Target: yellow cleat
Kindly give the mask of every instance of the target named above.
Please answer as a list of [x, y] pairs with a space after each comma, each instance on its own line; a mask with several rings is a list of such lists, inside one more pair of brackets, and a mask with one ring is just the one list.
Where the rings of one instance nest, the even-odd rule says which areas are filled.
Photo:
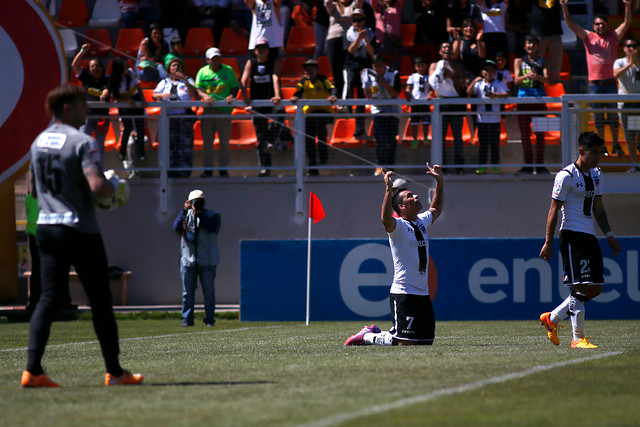
[[542, 324], [546, 329], [549, 340], [555, 345], [559, 345], [559, 338], [557, 332], [557, 324], [552, 322], [549, 318], [550, 312], [546, 312], [540, 315], [540, 320]]
[[576, 338], [572, 339], [571, 348], [578, 348], [589, 349], [598, 348], [598, 345], [593, 344], [589, 342], [588, 341], [586, 337], [581, 337], [576, 340]]

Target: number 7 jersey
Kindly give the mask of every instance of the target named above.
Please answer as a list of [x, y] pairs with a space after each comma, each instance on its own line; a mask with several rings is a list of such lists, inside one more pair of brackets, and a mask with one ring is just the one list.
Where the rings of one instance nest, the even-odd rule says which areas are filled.
[[560, 230], [568, 230], [595, 235], [595, 228], [593, 214], [593, 202], [595, 197], [602, 196], [603, 192], [602, 187], [602, 173], [601, 169], [597, 167], [589, 170], [588, 174], [582, 173], [575, 163], [572, 163], [556, 174], [552, 194], [552, 198], [564, 203], [561, 209], [562, 215], [562, 221], [560, 226]]

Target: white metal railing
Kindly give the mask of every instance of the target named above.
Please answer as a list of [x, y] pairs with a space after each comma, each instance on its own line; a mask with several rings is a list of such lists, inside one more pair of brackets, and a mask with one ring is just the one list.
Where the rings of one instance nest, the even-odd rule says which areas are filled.
[[[611, 111], [591, 108], [592, 103], [610, 103], [627, 102], [640, 103], [640, 95], [596, 95], [581, 95], [567, 94], [559, 98], [549, 97], [533, 98], [535, 97], [520, 98], [514, 97], [495, 99], [461, 98], [434, 99], [426, 101], [413, 101], [409, 103], [403, 99], [375, 100], [375, 104], [383, 106], [390, 105], [394, 106], [428, 104], [432, 106], [430, 159], [433, 164], [442, 164], [443, 136], [445, 131], [442, 127], [442, 114], [453, 114], [470, 116], [478, 114], [474, 111], [452, 112], [441, 113], [441, 105], [520, 104], [561, 103], [561, 109], [550, 111], [503, 111], [497, 114], [504, 116], [516, 116], [520, 114], [541, 115], [558, 117], [561, 137], [561, 163], [545, 163], [546, 166], [563, 166], [575, 160], [577, 156], [577, 138], [580, 132], [587, 129], [593, 113]], [[181, 117], [195, 118], [193, 115], [167, 115], [168, 108], [205, 106], [204, 102], [191, 102], [172, 101], [164, 102], [148, 103], [148, 107], [161, 107], [160, 114], [146, 118], [158, 118], [158, 166], [149, 168], [136, 168], [142, 170], [159, 172], [160, 194], [167, 194], [169, 157], [169, 119]], [[294, 148], [293, 163], [292, 167], [295, 171], [295, 180], [298, 194], [303, 194], [302, 189], [305, 179], [305, 122], [302, 106], [326, 106], [331, 104], [325, 100], [309, 100], [301, 99], [295, 104], [283, 99], [281, 106], [297, 105], [296, 115], [286, 114], [289, 121], [293, 118]], [[372, 100], [351, 99], [336, 101], [335, 106], [362, 106], [372, 104]], [[121, 107], [131, 107], [128, 103], [106, 103], [90, 102], [90, 108]], [[371, 167], [371, 161], [367, 165], [317, 166], [318, 169]], [[394, 165], [394, 169], [414, 168], [425, 163], [422, 158], [418, 163]], [[250, 107], [272, 107], [272, 102], [261, 100], [254, 100]], [[477, 164], [458, 165], [450, 162], [444, 167], [477, 167]], [[251, 116], [225, 115], [230, 120], [247, 119]], [[212, 107], [230, 107], [224, 101], [215, 101]], [[524, 163], [501, 164], [500, 167], [523, 167]], [[334, 114], [336, 118], [356, 117], [356, 114]], [[243, 101], [237, 101], [230, 106], [238, 107], [246, 107]], [[166, 198], [163, 197], [161, 211], [167, 211]], [[296, 207], [300, 213], [303, 209], [301, 197]], [[634, 113], [640, 115], [640, 110], [630, 109], [624, 113]], [[405, 119], [409, 117], [408, 113], [393, 114]], [[620, 141], [624, 141], [624, 133], [620, 129]], [[213, 117], [212, 115], [201, 115], [196, 118]], [[631, 165], [631, 163], [615, 163], [622, 165]], [[255, 170], [261, 169], [256, 163]], [[252, 169], [244, 166], [239, 169]], [[194, 166], [193, 170], [202, 169]], [[373, 115], [367, 114], [366, 119]], [[613, 110], [618, 113], [622, 110]]]

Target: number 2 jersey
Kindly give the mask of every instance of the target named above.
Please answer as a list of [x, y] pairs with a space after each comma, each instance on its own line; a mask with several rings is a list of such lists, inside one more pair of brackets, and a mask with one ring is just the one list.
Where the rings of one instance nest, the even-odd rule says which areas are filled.
[[562, 215], [562, 221], [560, 226], [560, 230], [568, 230], [595, 235], [595, 227], [593, 215], [593, 204], [594, 198], [603, 194], [602, 179], [602, 173], [601, 169], [597, 167], [589, 170], [588, 174], [581, 172], [577, 165], [574, 163], [567, 166], [558, 173], [555, 178], [552, 194], [552, 198], [564, 203], [561, 209]]
[[84, 169], [93, 165], [97, 166], [101, 172], [100, 156], [97, 144], [93, 138], [66, 124], [54, 124], [48, 128], [36, 138], [31, 147], [31, 162], [30, 169], [34, 177], [39, 207], [38, 225], [63, 225], [75, 228], [80, 231], [90, 233], [99, 233], [99, 228], [95, 215], [95, 211], [92, 194], [87, 180], [84, 174]]

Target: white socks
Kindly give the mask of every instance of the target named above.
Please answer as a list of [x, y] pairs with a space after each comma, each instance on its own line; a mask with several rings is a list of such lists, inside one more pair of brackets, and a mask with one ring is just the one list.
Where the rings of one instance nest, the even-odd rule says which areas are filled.
[[386, 346], [391, 346], [393, 341], [393, 335], [386, 331], [379, 333], [364, 333], [363, 339], [365, 344], [372, 344]]
[[566, 319], [572, 312], [571, 319], [574, 340], [584, 336], [585, 306], [585, 302], [577, 299], [572, 295], [569, 295], [561, 304], [552, 311], [549, 317], [552, 322], [557, 324], [560, 321]]

